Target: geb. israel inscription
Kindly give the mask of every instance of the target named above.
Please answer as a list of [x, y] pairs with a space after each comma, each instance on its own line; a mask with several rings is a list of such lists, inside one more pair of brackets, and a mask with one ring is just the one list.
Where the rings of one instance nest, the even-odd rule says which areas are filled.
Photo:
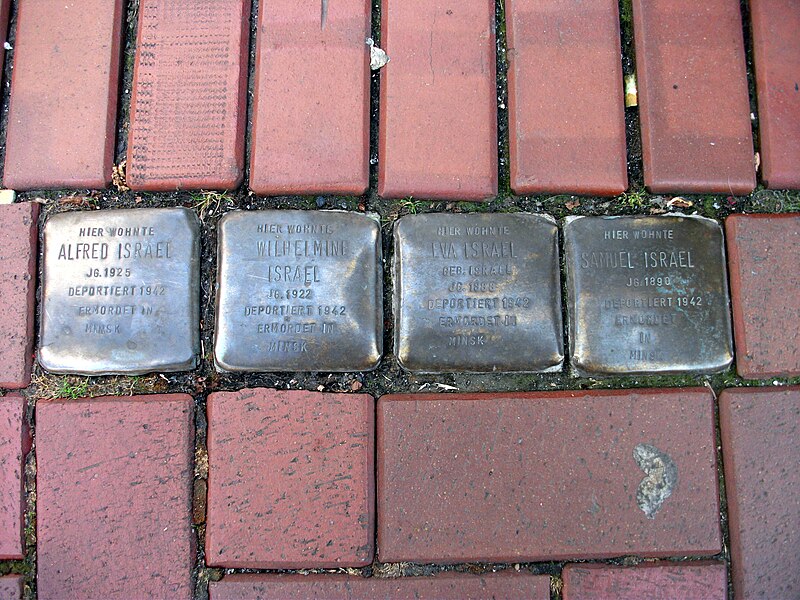
[[558, 253], [558, 231], [554, 220], [547, 216], [518, 213], [514, 214], [433, 214], [405, 216], [395, 226], [394, 277], [395, 347], [400, 364], [411, 372], [431, 372], [551, 371], [560, 369], [563, 361], [563, 341]]
[[62, 213], [49, 218], [44, 231], [44, 284], [39, 359], [45, 369], [53, 372], [95, 375], [187, 370], [195, 367], [199, 350], [199, 223], [193, 212], [181, 208]]
[[268, 210], [230, 213], [219, 222], [217, 321], [214, 353], [217, 367], [225, 371], [361, 371], [376, 368], [382, 354], [382, 295], [380, 227], [376, 220], [362, 214], [331, 211]]
[[733, 361], [728, 289], [722, 231], [716, 221], [700, 217], [667, 215], [650, 217], [573, 217], [567, 219], [564, 229], [571, 361], [577, 372], [591, 374], [694, 372], [709, 373], [723, 370]]

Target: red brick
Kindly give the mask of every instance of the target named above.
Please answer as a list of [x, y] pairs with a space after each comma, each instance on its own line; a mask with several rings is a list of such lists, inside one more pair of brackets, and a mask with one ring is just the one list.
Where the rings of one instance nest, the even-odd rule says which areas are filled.
[[11, 395], [0, 398], [0, 559], [20, 559], [24, 557], [24, 514], [26, 506], [24, 494], [24, 468], [25, 458], [31, 447], [31, 442], [27, 421], [25, 399], [17, 395]]
[[728, 502], [733, 588], [735, 598], [800, 598], [800, 473], [798, 466], [800, 462], [800, 387], [760, 389], [745, 388], [724, 390], [720, 398], [720, 421], [725, 479]]
[[33, 355], [38, 227], [39, 203], [18, 203], [0, 206], [0, 297], [2, 301], [0, 305], [0, 388], [13, 389], [25, 388], [30, 382]]
[[755, 188], [755, 172], [740, 4], [738, 0], [710, 0], [688, 3], [682, 0], [632, 0], [633, 11], [645, 186], [653, 193], [680, 192], [746, 194]]
[[768, 187], [800, 189], [800, 93], [797, 73], [800, 69], [800, 8], [795, 0], [749, 0], [751, 17], [759, 118], [759, 135], [762, 179]]
[[597, 600], [601, 599], [628, 600], [672, 600], [676, 599], [697, 600], [725, 600], [727, 596], [727, 579], [726, 568], [723, 563], [714, 563], [702, 562], [645, 565], [629, 568], [606, 565], [590, 565], [586, 564], [565, 566], [562, 576], [564, 581], [563, 600]]
[[242, 0], [141, 0], [139, 6], [139, 28], [133, 86], [127, 161], [127, 184], [135, 190], [163, 191], [178, 189], [230, 189], [238, 187], [243, 179], [250, 2]]
[[206, 560], [208, 565], [238, 568], [315, 568], [364, 566], [371, 563], [374, 551], [374, 399], [369, 395], [327, 394], [299, 391], [287, 392], [265, 389], [248, 389], [238, 392], [219, 392], [210, 395], [208, 401], [208, 438], [209, 470], [206, 542]]
[[495, 70], [494, 2], [490, 0], [382, 0], [382, 45], [391, 60], [381, 71], [378, 194], [387, 197], [416, 197], [436, 199], [484, 200], [497, 194], [497, 108]]
[[[680, 389], [531, 393], [385, 396], [379, 401], [377, 423], [378, 554], [380, 562], [500, 562], [601, 558], [632, 554], [648, 557], [716, 554], [721, 548], [717, 486], [713, 398], [709, 389]], [[677, 486], [650, 518], [637, 503], [638, 488], [647, 480], [633, 453], [645, 443], [677, 467]]]
[[194, 437], [193, 398], [184, 394], [65, 400], [40, 400], [36, 408], [38, 596], [39, 600], [69, 598], [93, 599], [128, 598], [192, 598], [192, 570], [195, 554], [191, 514]]
[[618, 3], [614, 0], [603, 0], [586, 5], [569, 0], [510, 0], [506, 6], [508, 45], [508, 88], [511, 185], [516, 194], [559, 192], [606, 195], [621, 194], [627, 187], [627, 164]]
[[15, 189], [66, 188], [105, 188], [111, 178], [115, 142], [121, 33], [124, 16], [122, 0], [22, 0], [18, 6], [14, 64], [7, 131], [4, 186]]
[[737, 371], [745, 378], [787, 377], [800, 375], [800, 296], [797, 292], [800, 287], [800, 214], [788, 215], [731, 215], [726, 221], [727, 246], [729, 258], [730, 283], [734, 325]]
[[4, 48], [0, 53], [0, 75], [2, 75], [4, 67], [5, 50], [4, 47], [7, 40], [7, 35], [9, 27], [9, 17], [11, 4], [11, 0], [0, 0], [0, 48]]
[[263, 195], [329, 193], [362, 195], [367, 189], [369, 173], [369, 106], [370, 100], [369, 49], [365, 42], [371, 31], [371, 3], [367, 0], [339, 0], [335, 2], [298, 2], [294, 0], [261, 2], [257, 42], [250, 179], [251, 190]]
[[4, 600], [22, 600], [23, 596], [23, 577], [19, 575], [9, 575], [0, 577], [0, 597]]
[[447, 572], [430, 577], [367, 578], [339, 575], [228, 575], [220, 582], [210, 583], [210, 600], [265, 600], [275, 598], [286, 600], [376, 600], [381, 598], [395, 600], [477, 600], [481, 599], [510, 600], [550, 600], [549, 576], [537, 576], [526, 573], [496, 573], [481, 575]]

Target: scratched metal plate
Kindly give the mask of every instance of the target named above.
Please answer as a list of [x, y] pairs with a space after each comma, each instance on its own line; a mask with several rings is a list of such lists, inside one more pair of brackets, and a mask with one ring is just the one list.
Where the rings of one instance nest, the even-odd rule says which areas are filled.
[[159, 371], [180, 371], [195, 368], [199, 352], [199, 223], [193, 212], [182, 208], [64, 212], [49, 218], [44, 229], [44, 276], [39, 355], [40, 364], [48, 371], [91, 375], [112, 374], [138, 374]]
[[688, 372], [710, 373], [726, 370], [733, 358], [727, 275], [722, 230], [716, 221], [700, 217], [666, 215], [641, 217], [569, 217], [564, 227], [571, 364], [578, 373], [593, 374], [669, 373]]
[[267, 210], [254, 212], [232, 212], [220, 220], [218, 243], [218, 283], [215, 348], [216, 368], [225, 371], [362, 371], [376, 368], [382, 354], [382, 284], [380, 227], [376, 220], [361, 214], [332, 211]]
[[396, 223], [394, 245], [394, 282], [395, 348], [400, 364], [408, 370], [421, 373], [514, 371], [539, 372], [560, 370], [563, 360], [563, 338], [557, 227], [554, 220], [546, 216], [518, 213], [512, 214], [431, 214], [404, 217]]

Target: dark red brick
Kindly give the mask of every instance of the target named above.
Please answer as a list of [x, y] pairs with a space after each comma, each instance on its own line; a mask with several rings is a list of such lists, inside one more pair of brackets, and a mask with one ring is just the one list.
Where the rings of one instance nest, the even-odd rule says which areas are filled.
[[0, 48], [3, 48], [0, 52], [0, 75], [2, 75], [4, 67], [5, 49], [5, 44], [7, 40], [7, 35], [9, 27], [9, 17], [11, 4], [11, 0], [0, 0]]
[[[25, 399], [17, 395], [8, 395], [0, 399], [0, 559], [20, 559], [24, 557], [24, 514], [26, 506], [24, 491], [24, 468], [25, 458], [31, 447], [31, 442], [27, 421]], [[0, 599], [5, 597], [0, 592]]]
[[410, 196], [435, 199], [484, 200], [497, 194], [497, 106], [495, 72], [494, 0], [382, 0], [382, 45], [391, 60], [381, 71], [378, 194], [393, 198]]
[[18, 6], [13, 70], [7, 131], [4, 186], [15, 189], [66, 188], [105, 188], [111, 178], [115, 143], [121, 31], [125, 19], [122, 0], [38, 0], [19, 2]]
[[38, 599], [42, 600], [70, 598], [93, 599], [130, 598], [193, 598], [192, 571], [195, 554], [191, 517], [194, 435], [193, 398], [184, 394], [65, 400], [40, 400], [36, 407]]
[[26, 387], [30, 382], [33, 356], [38, 229], [37, 224], [39, 209], [39, 203], [18, 203], [0, 206], [0, 299], [0, 388], [17, 389]]
[[549, 576], [537, 576], [526, 573], [497, 573], [481, 575], [447, 572], [430, 577], [366, 578], [341, 575], [231, 575], [210, 584], [210, 600], [266, 600], [276, 598], [283, 600], [380, 600], [481, 600], [485, 599], [506, 600], [550, 600]]
[[230, 189], [238, 187], [243, 179], [250, 2], [243, 0], [141, 0], [139, 4], [139, 26], [133, 86], [127, 160], [127, 183], [132, 189], [156, 191], [180, 189]]
[[640, 600], [646, 598], [650, 600], [725, 600], [727, 596], [727, 579], [726, 568], [723, 563], [700, 562], [648, 565], [642, 565], [630, 568], [605, 565], [592, 565], [586, 564], [565, 566], [562, 575], [564, 583], [563, 600]]
[[682, 0], [632, 0], [645, 184], [653, 193], [680, 192], [746, 194], [755, 188], [755, 168], [740, 5], [739, 0], [710, 0], [687, 3]]
[[509, 136], [511, 185], [516, 194], [558, 192], [606, 195], [621, 194], [627, 187], [626, 139], [620, 51], [619, 9], [616, 0], [604, 0], [587, 5], [569, 0], [511, 0], [507, 3]]
[[[717, 484], [713, 398], [710, 391], [702, 388], [532, 393], [385, 396], [379, 401], [377, 423], [378, 557], [381, 562], [499, 562], [603, 558], [632, 554], [647, 557], [682, 555], [713, 555], [721, 549]], [[635, 457], [636, 449], [660, 453], [663, 476], [668, 473], [672, 492], [659, 507], [649, 504], [650, 518], [638, 504], [638, 488], [648, 479]], [[677, 469], [677, 485], [670, 465]]]
[[210, 395], [208, 401], [208, 439], [209, 469], [206, 542], [206, 560], [208, 565], [238, 568], [315, 568], [364, 566], [371, 563], [374, 551], [374, 399], [369, 395], [332, 394], [298, 391], [285, 392], [267, 389], [246, 389], [239, 392], [219, 392]]
[[800, 386], [776, 389], [761, 389], [745, 388], [725, 390], [720, 397], [720, 421], [726, 492], [728, 501], [733, 589], [735, 598], [800, 598], [800, 472], [797, 467], [800, 463]]
[[0, 577], [0, 597], [4, 600], [22, 600], [23, 596], [23, 577], [20, 575], [9, 575]]
[[250, 183], [251, 190], [263, 195], [328, 193], [362, 195], [368, 187], [369, 167], [369, 49], [365, 42], [371, 31], [371, 3], [367, 0], [339, 0], [335, 2], [298, 2], [294, 0], [276, 0], [261, 3], [257, 41]]
[[800, 189], [800, 79], [797, 74], [800, 68], [800, 7], [795, 0], [749, 0], [751, 17], [759, 118], [759, 136], [762, 178], [768, 187]]
[[787, 377], [800, 375], [800, 296], [797, 292], [800, 287], [800, 214], [788, 215], [731, 215], [725, 222], [728, 248], [731, 296], [733, 313], [737, 371], [745, 378]]

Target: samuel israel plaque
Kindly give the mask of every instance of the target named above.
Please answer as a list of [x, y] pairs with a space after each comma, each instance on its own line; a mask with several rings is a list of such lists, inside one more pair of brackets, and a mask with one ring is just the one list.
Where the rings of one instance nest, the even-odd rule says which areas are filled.
[[178, 371], [195, 368], [199, 349], [199, 223], [193, 212], [182, 208], [64, 212], [49, 218], [44, 229], [44, 274], [39, 361], [47, 371], [90, 375], [113, 374], [138, 374], [159, 371]]
[[219, 222], [215, 360], [218, 368], [225, 371], [361, 371], [376, 368], [382, 353], [382, 294], [380, 225], [376, 220], [360, 214], [332, 211], [267, 210], [229, 213]]
[[395, 347], [400, 365], [413, 372], [471, 372], [516, 371], [540, 372], [560, 370], [563, 360], [563, 344], [557, 226], [554, 220], [548, 216], [517, 213], [513, 214], [431, 214], [402, 217], [395, 226], [394, 280]]
[[663, 216], [603, 217], [572, 217], [567, 219], [564, 229], [571, 361], [577, 372], [591, 374], [696, 372], [709, 373], [725, 370], [732, 361], [732, 345], [727, 276], [722, 231], [716, 221], [700, 217], [667, 215]]

